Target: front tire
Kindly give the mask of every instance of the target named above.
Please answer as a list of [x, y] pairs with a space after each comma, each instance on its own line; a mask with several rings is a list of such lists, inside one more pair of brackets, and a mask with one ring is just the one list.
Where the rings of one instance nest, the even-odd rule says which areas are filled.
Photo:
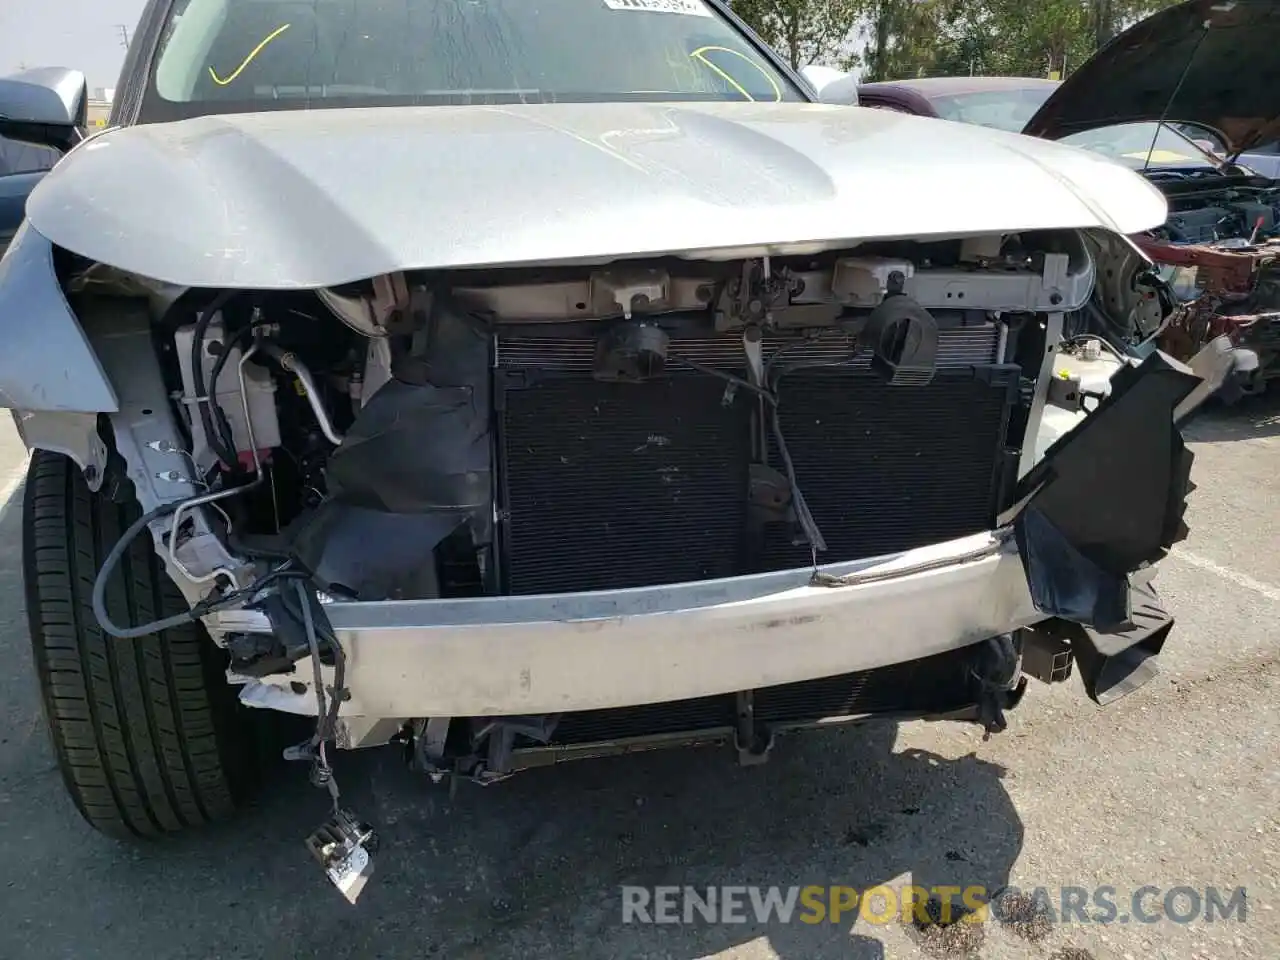
[[[89, 490], [76, 464], [63, 456], [37, 450], [27, 472], [23, 524], [26, 599], [35, 666], [60, 771], [77, 809], [94, 829], [120, 839], [158, 836], [225, 818], [246, 798], [252, 784], [257, 755], [249, 721], [224, 678], [225, 658], [198, 622], [134, 640], [115, 639], [102, 632], [93, 614], [91, 598], [94, 580], [104, 557], [140, 511], [136, 504], [120, 505]], [[161, 568], [149, 536], [142, 534], [125, 552], [108, 588], [106, 604], [114, 622], [140, 624], [182, 612], [188, 605]]]

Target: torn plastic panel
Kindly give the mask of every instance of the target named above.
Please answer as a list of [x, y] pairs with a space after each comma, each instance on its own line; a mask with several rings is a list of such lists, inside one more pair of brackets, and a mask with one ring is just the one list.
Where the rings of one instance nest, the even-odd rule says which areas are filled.
[[1188, 396], [1201, 385], [1201, 378], [1186, 366], [1157, 351], [1136, 367], [1124, 367], [1113, 377], [1111, 393], [1085, 421], [1054, 444], [1042, 460], [1020, 482], [1016, 499], [1020, 505], [1014, 526], [1034, 603], [1044, 613], [1105, 631], [1115, 631], [1130, 623], [1128, 574], [1158, 560], [1188, 533], [1183, 519], [1190, 483], [1191, 452], [1186, 448], [1176, 418]]
[[345, 504], [388, 513], [414, 513], [441, 510], [466, 513], [489, 501], [488, 478], [487, 402], [481, 389], [410, 384], [394, 379], [382, 387], [363, 408], [341, 445], [331, 455], [326, 471], [331, 495]]
[[485, 542], [491, 517], [491, 403], [487, 383], [491, 349], [488, 337], [445, 304], [438, 304], [428, 323], [398, 346], [392, 379], [370, 397], [325, 466], [328, 500], [299, 518], [290, 531], [292, 555], [327, 589], [363, 601], [438, 597], [434, 548], [462, 525], [470, 523], [478, 542]]
[[1194, 488], [1189, 476], [1193, 455], [1186, 447], [1179, 426], [1221, 383], [1232, 367], [1232, 354], [1216, 341], [1207, 345], [1188, 367], [1157, 351], [1137, 367], [1124, 367], [1112, 378], [1111, 391], [1093, 414], [1055, 444], [1019, 485], [1015, 531], [1034, 604], [1052, 617], [1035, 631], [1068, 646], [1089, 697], [1103, 706], [1149, 682], [1157, 674], [1155, 660], [1174, 625], [1149, 583], [1132, 584], [1129, 576], [1155, 562], [1188, 534], [1183, 518], [1187, 497]]
[[1108, 573], [1077, 549], [1068, 537], [1041, 511], [1032, 507], [1025, 511], [1014, 528], [1033, 600], [1037, 609], [1074, 622], [1098, 625], [1105, 629], [1127, 623], [1129, 614], [1127, 576]]
[[984, 727], [984, 740], [994, 733], [1004, 731], [1008, 726], [1005, 711], [1016, 706], [1025, 692], [1026, 682], [1022, 675], [1018, 648], [1012, 634], [1003, 634], [987, 639], [981, 646], [971, 669], [971, 674], [978, 702], [978, 722]]
[[1155, 661], [1174, 625], [1174, 619], [1164, 610], [1152, 586], [1145, 584], [1128, 588], [1126, 600], [1130, 622], [1113, 630], [1105, 631], [1060, 619], [1052, 620], [1037, 626], [1036, 631], [1046, 638], [1067, 643], [1088, 696], [1097, 703], [1104, 706], [1136, 690], [1159, 674]]
[[438, 512], [410, 513], [388, 512], [355, 506], [336, 500], [328, 500], [306, 515], [293, 531], [292, 556], [314, 575], [315, 580], [326, 592], [365, 601], [396, 599], [433, 598], [438, 595], [438, 577], [434, 561], [434, 548], [466, 520], [465, 514], [443, 508]]

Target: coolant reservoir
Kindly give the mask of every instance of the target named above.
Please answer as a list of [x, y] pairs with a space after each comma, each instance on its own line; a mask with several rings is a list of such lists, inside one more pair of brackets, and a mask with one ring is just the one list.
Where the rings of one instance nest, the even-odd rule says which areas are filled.
[[[1111, 379], [1122, 366], [1122, 361], [1105, 348], [1095, 349], [1082, 349], [1079, 355], [1061, 354], [1055, 359], [1054, 376], [1067, 378], [1079, 377], [1081, 391], [1085, 393], [1109, 395]], [[1088, 416], [1087, 411], [1073, 411], [1051, 404], [1046, 404], [1036, 442], [1033, 462], [1039, 462], [1053, 443], [1070, 431]]]

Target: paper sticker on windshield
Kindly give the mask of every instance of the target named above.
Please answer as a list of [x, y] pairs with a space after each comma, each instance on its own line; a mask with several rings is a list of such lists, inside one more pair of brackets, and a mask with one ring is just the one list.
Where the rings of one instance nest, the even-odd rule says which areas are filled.
[[615, 10], [625, 10], [679, 14], [704, 17], [711, 17], [713, 13], [699, 0], [604, 0], [605, 7]]
[[[1154, 149], [1149, 156], [1149, 162], [1156, 163], [1203, 162], [1203, 157], [1198, 158], [1181, 154], [1167, 149]], [[1147, 155], [1141, 152], [1135, 152], [1122, 155], [1126, 158], [1141, 161], [1148, 160]]]

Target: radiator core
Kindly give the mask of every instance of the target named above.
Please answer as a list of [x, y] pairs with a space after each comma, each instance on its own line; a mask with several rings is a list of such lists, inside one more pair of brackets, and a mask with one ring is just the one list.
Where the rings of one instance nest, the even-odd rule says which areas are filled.
[[[774, 442], [755, 425], [759, 402], [747, 389], [727, 390], [723, 380], [668, 364], [669, 374], [640, 384], [601, 383], [591, 377], [594, 340], [542, 337], [500, 338], [497, 396], [500, 465], [499, 556], [504, 591], [521, 595], [648, 586], [808, 566], [811, 552], [790, 522], [753, 522], [748, 497], [750, 463], [759, 458], [782, 470]], [[1017, 386], [1017, 368], [996, 365], [996, 327], [987, 324], [941, 332], [939, 372], [928, 386], [888, 386], [869, 372], [865, 361], [789, 371], [780, 382], [779, 416], [801, 489], [828, 544], [819, 564], [890, 553], [987, 529], [992, 521], [1005, 462], [1005, 433]], [[742, 374], [742, 341], [724, 337], [672, 340], [670, 354]], [[849, 342], [834, 337], [810, 343], [766, 342], [766, 356], [786, 345], [788, 364], [803, 358], [837, 364], [848, 358]]]

